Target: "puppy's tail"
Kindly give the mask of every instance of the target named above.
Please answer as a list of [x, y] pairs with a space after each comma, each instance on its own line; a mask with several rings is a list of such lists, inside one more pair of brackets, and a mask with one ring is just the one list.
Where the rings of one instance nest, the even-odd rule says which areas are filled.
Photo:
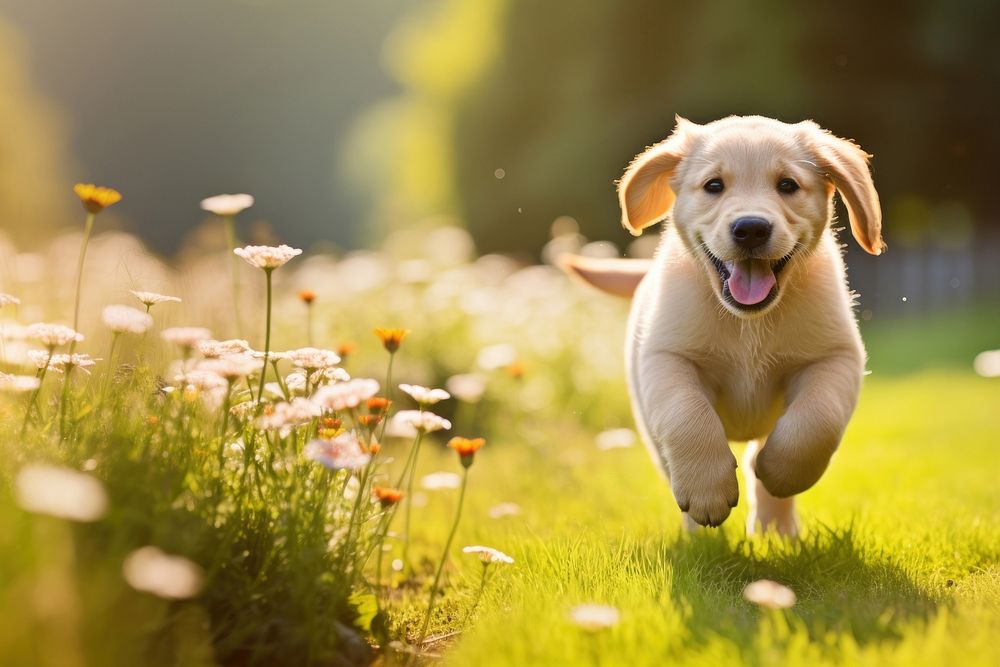
[[596, 258], [567, 254], [559, 258], [558, 265], [569, 275], [611, 295], [627, 298], [631, 298], [652, 265], [652, 260], [638, 259]]

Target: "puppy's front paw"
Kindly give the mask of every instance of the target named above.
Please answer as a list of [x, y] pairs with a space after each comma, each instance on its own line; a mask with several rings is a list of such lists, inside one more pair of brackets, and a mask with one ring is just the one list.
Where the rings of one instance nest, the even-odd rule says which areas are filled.
[[723, 454], [718, 456], [709, 461], [699, 461], [683, 467], [671, 466], [671, 483], [673, 494], [680, 508], [690, 519], [703, 526], [720, 526], [738, 503], [739, 495], [735, 458], [728, 450]]
[[757, 456], [755, 468], [756, 477], [764, 486], [771, 495], [780, 498], [787, 498], [807, 490], [817, 482], [828, 466], [833, 449], [824, 447], [807, 447], [791, 445], [775, 431]]

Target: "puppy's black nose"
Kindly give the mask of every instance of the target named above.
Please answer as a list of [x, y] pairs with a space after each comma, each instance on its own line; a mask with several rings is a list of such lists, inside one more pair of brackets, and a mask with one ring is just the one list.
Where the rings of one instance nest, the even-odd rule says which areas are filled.
[[766, 243], [770, 239], [772, 228], [772, 224], [762, 218], [756, 217], [743, 217], [736, 220], [733, 224], [731, 230], [734, 239], [737, 244], [743, 248], [750, 250], [758, 247]]

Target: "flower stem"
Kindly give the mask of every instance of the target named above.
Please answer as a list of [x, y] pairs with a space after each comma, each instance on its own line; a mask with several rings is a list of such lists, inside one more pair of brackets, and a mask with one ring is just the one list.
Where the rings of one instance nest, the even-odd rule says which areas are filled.
[[[73, 327], [74, 331], [79, 331], [79, 315], [82, 280], [82, 276], [86, 253], [87, 248], [96, 217], [96, 213], [88, 213], [85, 222], [85, 228], [78, 261], [75, 295]], [[72, 355], [75, 349], [77, 341], [75, 339], [70, 343], [69, 354]]]
[[440, 560], [430, 592], [428, 607], [420, 633], [418, 644], [422, 644], [426, 637], [436, 600], [439, 585], [443, 570], [448, 558], [449, 551], [458, 527], [463, 507], [468, 478], [468, 468], [463, 468], [462, 482], [455, 517]]
[[258, 403], [258, 410], [262, 409], [263, 405], [262, 401], [267, 367], [267, 362], [269, 361], [271, 324], [272, 292], [272, 269], [265, 269], [267, 288], [266, 327], [265, 337], [264, 360], [261, 370], [261, 374], [257, 397]]
[[242, 327], [240, 313], [239, 266], [239, 258], [231, 252], [237, 247], [235, 231], [235, 223], [233, 215], [222, 216], [231, 258], [234, 312], [237, 336], [241, 338], [241, 333]]
[[60, 399], [59, 421], [60, 441], [65, 440], [65, 421], [66, 409], [71, 380], [72, 366], [68, 365], [66, 367], [63, 387]]
[[42, 384], [53, 355], [55, 347], [49, 349], [49, 353], [44, 366], [38, 371], [39, 385], [33, 392], [30, 398], [20, 432], [21, 436], [26, 432], [30, 417], [36, 403], [41, 390]]
[[477, 593], [473, 603], [468, 610], [462, 622], [459, 627], [464, 628], [467, 624], [480, 603], [485, 587], [487, 580], [487, 575], [489, 568], [489, 563], [484, 561], [482, 564], [482, 571], [480, 583]]

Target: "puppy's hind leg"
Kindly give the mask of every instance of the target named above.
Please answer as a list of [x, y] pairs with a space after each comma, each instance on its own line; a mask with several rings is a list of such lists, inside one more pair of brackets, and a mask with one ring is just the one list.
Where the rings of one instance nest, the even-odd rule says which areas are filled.
[[761, 441], [755, 440], [749, 442], [742, 460], [742, 466], [746, 483], [748, 500], [747, 534], [755, 534], [759, 528], [762, 533], [772, 530], [785, 537], [797, 537], [799, 527], [793, 497], [779, 498], [772, 496], [757, 478], [755, 473], [756, 459], [761, 446]]

